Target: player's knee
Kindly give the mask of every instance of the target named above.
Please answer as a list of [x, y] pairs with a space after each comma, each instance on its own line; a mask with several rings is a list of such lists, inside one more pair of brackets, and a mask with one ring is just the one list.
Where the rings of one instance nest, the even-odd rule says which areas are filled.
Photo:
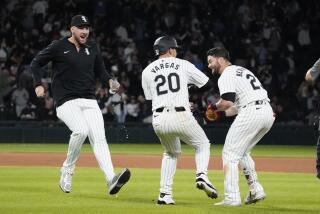
[[210, 145], [211, 146], [209, 139], [208, 141], [206, 141], [199, 145], [199, 147], [206, 149], [210, 149]]
[[172, 152], [168, 152], [168, 151], [164, 153], [164, 155], [169, 156], [171, 158], [178, 158], [181, 153], [181, 151], [179, 152], [180, 151]]
[[196, 143], [191, 144], [192, 147], [197, 150], [202, 149], [209, 149], [211, 145], [209, 140], [204, 140], [206, 141], [203, 141]]
[[82, 138], [86, 138], [88, 136], [89, 130], [87, 129], [81, 129], [73, 131], [72, 136], [75, 137]]
[[223, 150], [222, 153], [222, 158], [224, 163], [236, 162], [239, 163], [240, 159], [239, 153], [238, 155], [237, 153], [233, 151], [229, 151]]

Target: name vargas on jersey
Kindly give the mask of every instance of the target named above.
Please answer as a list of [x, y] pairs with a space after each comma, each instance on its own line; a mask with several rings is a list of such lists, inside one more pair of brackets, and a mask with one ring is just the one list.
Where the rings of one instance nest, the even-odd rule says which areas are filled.
[[151, 69], [151, 72], [156, 73], [157, 73], [157, 71], [164, 69], [171, 68], [175, 68], [173, 69], [178, 70], [180, 66], [179, 64], [176, 64], [172, 62], [173, 63], [161, 63], [155, 66]]

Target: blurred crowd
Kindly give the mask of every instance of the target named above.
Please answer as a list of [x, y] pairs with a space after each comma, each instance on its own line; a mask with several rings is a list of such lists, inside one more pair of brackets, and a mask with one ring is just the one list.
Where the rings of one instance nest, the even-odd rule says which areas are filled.
[[[57, 120], [50, 89], [52, 68], [50, 64], [44, 69], [43, 80], [47, 93], [45, 99], [37, 99], [34, 92], [32, 77], [29, 68], [30, 62], [37, 52], [47, 46], [53, 40], [69, 36], [69, 23], [72, 16], [78, 14], [87, 15], [91, 22], [91, 38], [97, 42], [101, 50], [107, 70], [117, 77], [122, 86], [118, 94], [110, 95], [103, 84], [97, 83], [96, 97], [106, 121], [129, 122], [150, 122], [151, 111], [146, 105], [140, 82], [143, 68], [154, 59], [152, 47], [153, 42], [159, 35], [173, 35], [182, 47], [179, 57], [188, 60], [205, 73], [216, 82], [218, 76], [213, 76], [207, 68], [206, 51], [215, 46], [224, 46], [230, 51], [233, 64], [242, 65], [254, 72], [267, 90], [277, 117], [276, 122], [288, 124], [311, 124], [316, 113], [320, 84], [311, 86], [304, 81], [304, 74], [320, 56], [319, 52], [320, 42], [320, 1], [312, 0], [307, 1], [297, 0], [268, 0], [264, 1], [246, 0], [183, 0], [169, 1], [147, 0], [18, 0], [1, 0], [0, 8], [0, 120]], [[205, 93], [194, 91], [190, 93], [190, 98], [200, 115], [208, 103], [219, 100], [219, 87], [215, 86]]]

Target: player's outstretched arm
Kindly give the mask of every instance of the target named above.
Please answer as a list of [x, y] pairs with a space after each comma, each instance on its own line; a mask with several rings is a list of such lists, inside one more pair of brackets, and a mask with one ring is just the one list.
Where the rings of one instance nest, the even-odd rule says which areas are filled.
[[211, 104], [211, 108], [214, 109], [218, 110], [219, 111], [225, 111], [231, 107], [235, 105], [234, 104], [232, 101], [222, 99], [221, 97], [220, 100], [215, 104]]
[[216, 104], [209, 104], [205, 113], [205, 117], [207, 121], [212, 122], [217, 121], [222, 117], [220, 116], [225, 116], [229, 117], [233, 116], [237, 114], [237, 110], [234, 106], [234, 103], [231, 101], [225, 100], [221, 98], [220, 99]]
[[234, 106], [232, 106], [226, 110], [225, 111], [226, 117], [230, 117], [234, 116], [238, 114], [237, 108]]

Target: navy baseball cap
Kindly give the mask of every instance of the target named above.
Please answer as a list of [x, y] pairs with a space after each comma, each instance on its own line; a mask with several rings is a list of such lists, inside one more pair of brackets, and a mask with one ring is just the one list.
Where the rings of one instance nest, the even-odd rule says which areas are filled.
[[83, 15], [76, 15], [72, 17], [71, 22], [71, 27], [74, 26], [79, 27], [88, 26], [89, 28], [90, 24], [90, 23], [87, 17]]

